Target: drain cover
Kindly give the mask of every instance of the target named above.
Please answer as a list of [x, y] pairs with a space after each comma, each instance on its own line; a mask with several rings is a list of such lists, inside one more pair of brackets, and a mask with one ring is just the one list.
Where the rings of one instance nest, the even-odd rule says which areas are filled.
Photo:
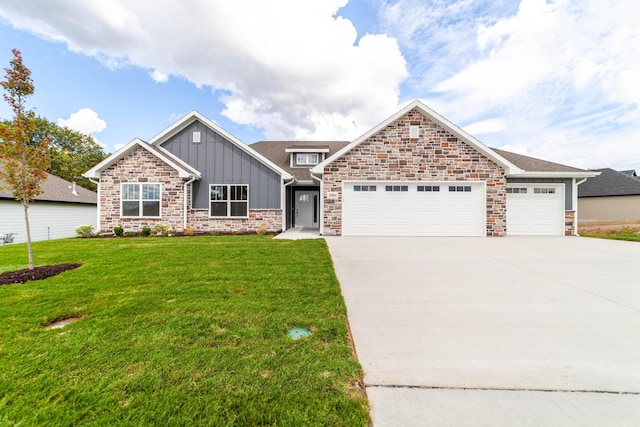
[[292, 339], [295, 340], [311, 335], [311, 331], [309, 329], [303, 328], [293, 328], [289, 330], [287, 335]]
[[44, 328], [46, 330], [59, 329], [79, 320], [79, 317], [69, 317], [71, 318], [62, 319], [57, 321], [50, 324]]

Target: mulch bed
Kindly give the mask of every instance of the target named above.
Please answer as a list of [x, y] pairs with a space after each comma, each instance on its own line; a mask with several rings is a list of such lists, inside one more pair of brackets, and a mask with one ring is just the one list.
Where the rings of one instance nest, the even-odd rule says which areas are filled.
[[37, 267], [33, 270], [26, 269], [13, 271], [0, 274], [0, 285], [17, 284], [22, 284], [28, 281], [41, 280], [55, 276], [65, 271], [71, 270], [80, 267], [82, 264], [59, 264], [57, 265], [41, 266]]

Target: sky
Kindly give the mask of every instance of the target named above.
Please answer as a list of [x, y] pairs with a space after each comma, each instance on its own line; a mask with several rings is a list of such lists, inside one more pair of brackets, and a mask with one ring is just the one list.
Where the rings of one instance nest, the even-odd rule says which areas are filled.
[[[633, 0], [190, 0], [2, 0], [0, 7], [0, 67], [8, 67], [15, 47], [22, 52], [24, 64], [31, 70], [36, 89], [28, 104], [40, 116], [93, 136], [111, 153], [137, 137], [147, 141], [193, 109], [198, 111], [247, 144], [263, 140], [353, 140], [413, 100], [418, 99], [489, 146], [583, 168], [640, 169], [640, 2]], [[7, 103], [0, 103], [0, 119], [12, 117]]]

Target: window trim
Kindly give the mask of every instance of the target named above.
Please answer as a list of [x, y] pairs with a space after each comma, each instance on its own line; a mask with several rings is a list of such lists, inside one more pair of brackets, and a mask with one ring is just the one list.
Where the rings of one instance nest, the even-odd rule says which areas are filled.
[[[137, 218], [151, 218], [158, 219], [162, 218], [162, 190], [163, 192], [162, 183], [156, 182], [125, 182], [120, 184], [120, 218], [124, 219]], [[142, 185], [157, 185], [159, 188], [159, 199], [143, 199]], [[143, 215], [143, 201], [158, 201], [158, 209], [159, 215], [155, 216]], [[124, 199], [124, 185], [137, 185], [138, 187], [139, 199]], [[124, 201], [138, 201], [138, 215], [132, 216], [128, 215], [124, 215]]]
[[[315, 166], [321, 163], [324, 159], [324, 153], [320, 152], [293, 152], [291, 156], [291, 167], [310, 167]], [[318, 163], [308, 162], [298, 162], [298, 156], [302, 156], [309, 157], [314, 155], [317, 156]]]
[[[209, 218], [223, 218], [227, 219], [242, 218], [249, 218], [249, 184], [209, 184], [209, 191], [208, 214]], [[225, 216], [212, 215], [212, 206], [213, 200], [211, 200], [211, 195], [212, 187], [218, 187], [223, 186], [227, 188], [227, 200], [217, 200], [214, 202], [225, 202], [227, 206], [226, 207], [227, 215]], [[231, 200], [230, 196], [231, 194], [231, 187], [238, 187], [240, 186], [246, 188], [246, 200]], [[246, 215], [240, 216], [235, 216], [231, 215], [231, 207], [233, 203], [242, 203], [246, 203]]]
[[448, 192], [452, 193], [471, 192], [473, 191], [473, 186], [469, 185], [449, 185], [448, 188]]
[[367, 185], [357, 184], [353, 186], [353, 191], [356, 192], [376, 192], [377, 190], [377, 186], [375, 185]]

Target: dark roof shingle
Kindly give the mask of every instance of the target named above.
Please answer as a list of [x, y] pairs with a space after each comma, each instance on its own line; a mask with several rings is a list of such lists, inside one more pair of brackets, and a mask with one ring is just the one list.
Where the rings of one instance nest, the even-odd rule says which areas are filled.
[[[46, 174], [49, 176], [41, 184], [42, 193], [35, 198], [35, 201], [64, 202], [68, 203], [97, 204], [97, 193], [93, 191], [84, 188], [78, 185], [75, 186], [76, 194], [73, 193], [73, 183], [51, 174]], [[0, 191], [0, 199], [14, 199], [12, 193], [9, 189], [5, 188]]]
[[305, 149], [315, 148], [319, 150], [328, 148], [329, 152], [325, 153], [325, 159], [349, 144], [349, 141], [260, 141], [250, 145], [250, 147], [295, 177], [296, 181], [312, 181], [309, 167], [291, 167], [290, 162], [290, 157], [291, 153], [285, 151], [292, 148]]
[[622, 172], [607, 168], [592, 170], [596, 172], [601, 172], [600, 175], [589, 179], [578, 186], [578, 197], [592, 197], [615, 196], [640, 195], [640, 178], [635, 176], [628, 171]]
[[499, 149], [492, 148], [493, 151], [500, 155], [519, 168], [527, 172], [585, 172], [585, 170], [561, 164], [543, 160], [536, 158], [514, 153]]

